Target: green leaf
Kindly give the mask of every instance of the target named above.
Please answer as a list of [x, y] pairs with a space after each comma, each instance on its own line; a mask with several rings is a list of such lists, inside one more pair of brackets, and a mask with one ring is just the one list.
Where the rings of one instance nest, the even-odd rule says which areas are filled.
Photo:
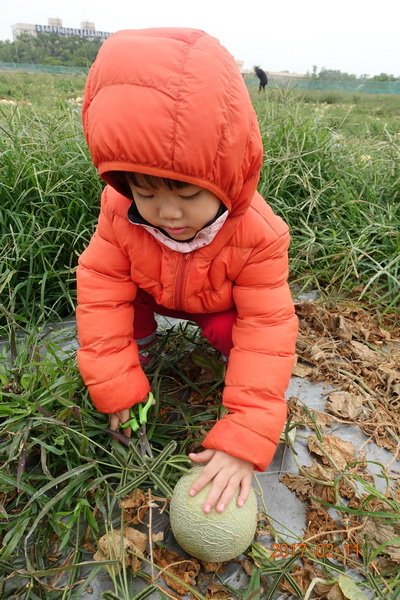
[[12, 489], [18, 488], [24, 491], [30, 495], [35, 494], [37, 490], [33, 487], [27, 483], [21, 480], [18, 484], [17, 479], [3, 472], [0, 472], [0, 483], [8, 484], [8, 485]]
[[32, 376], [27, 374], [23, 374], [21, 377], [20, 382], [24, 390], [28, 390], [30, 387]]
[[41, 440], [35, 437], [31, 437], [31, 440], [42, 446], [48, 450], [48, 451], [58, 455], [59, 456], [60, 456], [64, 455], [64, 451], [54, 447], [54, 446], [47, 443], [43, 440]]
[[15, 526], [10, 529], [4, 537], [2, 544], [3, 548], [1, 555], [3, 560], [7, 560], [10, 558], [20, 542], [30, 521], [30, 517], [18, 520]]
[[81, 465], [70, 470], [64, 473], [41, 488], [35, 492], [26, 505], [24, 511], [26, 510], [28, 506], [52, 488], [58, 486], [66, 480], [75, 478], [82, 473], [95, 467], [93, 464], [87, 464], [85, 465]]
[[346, 599], [351, 600], [368, 600], [367, 596], [363, 593], [355, 581], [349, 577], [345, 575], [339, 575], [337, 582], [342, 592]]

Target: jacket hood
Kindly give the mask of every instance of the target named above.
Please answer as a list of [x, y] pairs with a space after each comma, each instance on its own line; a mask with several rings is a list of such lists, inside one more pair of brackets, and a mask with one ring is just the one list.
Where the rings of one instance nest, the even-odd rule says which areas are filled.
[[210, 190], [224, 203], [232, 214], [238, 216], [246, 210], [256, 190], [263, 156], [262, 145], [257, 119], [245, 84], [234, 59], [218, 40], [202, 31], [183, 28], [156, 28], [158, 29], [124, 30], [112, 35], [103, 44], [90, 70], [85, 89], [82, 118], [85, 136], [94, 163], [101, 177], [119, 192], [131, 197], [119, 172], [124, 171], [144, 173], [186, 181]]

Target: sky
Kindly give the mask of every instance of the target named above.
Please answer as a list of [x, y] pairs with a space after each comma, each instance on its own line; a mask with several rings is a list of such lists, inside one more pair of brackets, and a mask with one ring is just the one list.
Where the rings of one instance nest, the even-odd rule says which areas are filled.
[[312, 72], [314, 64], [319, 72], [323, 68], [362, 75], [375, 75], [383, 72], [400, 76], [400, 0], [394, 0], [304, 0], [208, 0], [109, 0], [105, 2], [98, 0], [0, 0], [1, 19], [0, 26], [0, 40], [12, 39], [11, 25], [17, 22], [39, 24], [46, 24], [49, 17], [61, 18], [65, 27], [79, 28], [81, 21], [93, 21], [97, 30], [113, 32], [120, 29], [176, 26], [202, 29], [215, 36], [247, 69], [259, 64], [267, 71]]

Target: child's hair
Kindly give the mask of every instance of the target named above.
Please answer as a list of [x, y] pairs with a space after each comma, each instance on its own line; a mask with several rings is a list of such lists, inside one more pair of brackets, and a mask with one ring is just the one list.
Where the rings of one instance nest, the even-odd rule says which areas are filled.
[[151, 189], [157, 189], [163, 184], [171, 190], [177, 189], [181, 189], [190, 185], [186, 182], [177, 180], [169, 178], [159, 177], [147, 174], [139, 174], [131, 172], [127, 172], [126, 176], [133, 185], [140, 187], [140, 183], [138, 182], [137, 175], [141, 175], [140, 176]]

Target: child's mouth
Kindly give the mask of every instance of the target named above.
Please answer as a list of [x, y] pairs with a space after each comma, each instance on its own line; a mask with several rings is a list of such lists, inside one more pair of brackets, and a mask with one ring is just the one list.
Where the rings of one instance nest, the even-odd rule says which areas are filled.
[[167, 233], [171, 235], [177, 235], [185, 232], [187, 228], [188, 227], [182, 227], [178, 228], [164, 228]]

